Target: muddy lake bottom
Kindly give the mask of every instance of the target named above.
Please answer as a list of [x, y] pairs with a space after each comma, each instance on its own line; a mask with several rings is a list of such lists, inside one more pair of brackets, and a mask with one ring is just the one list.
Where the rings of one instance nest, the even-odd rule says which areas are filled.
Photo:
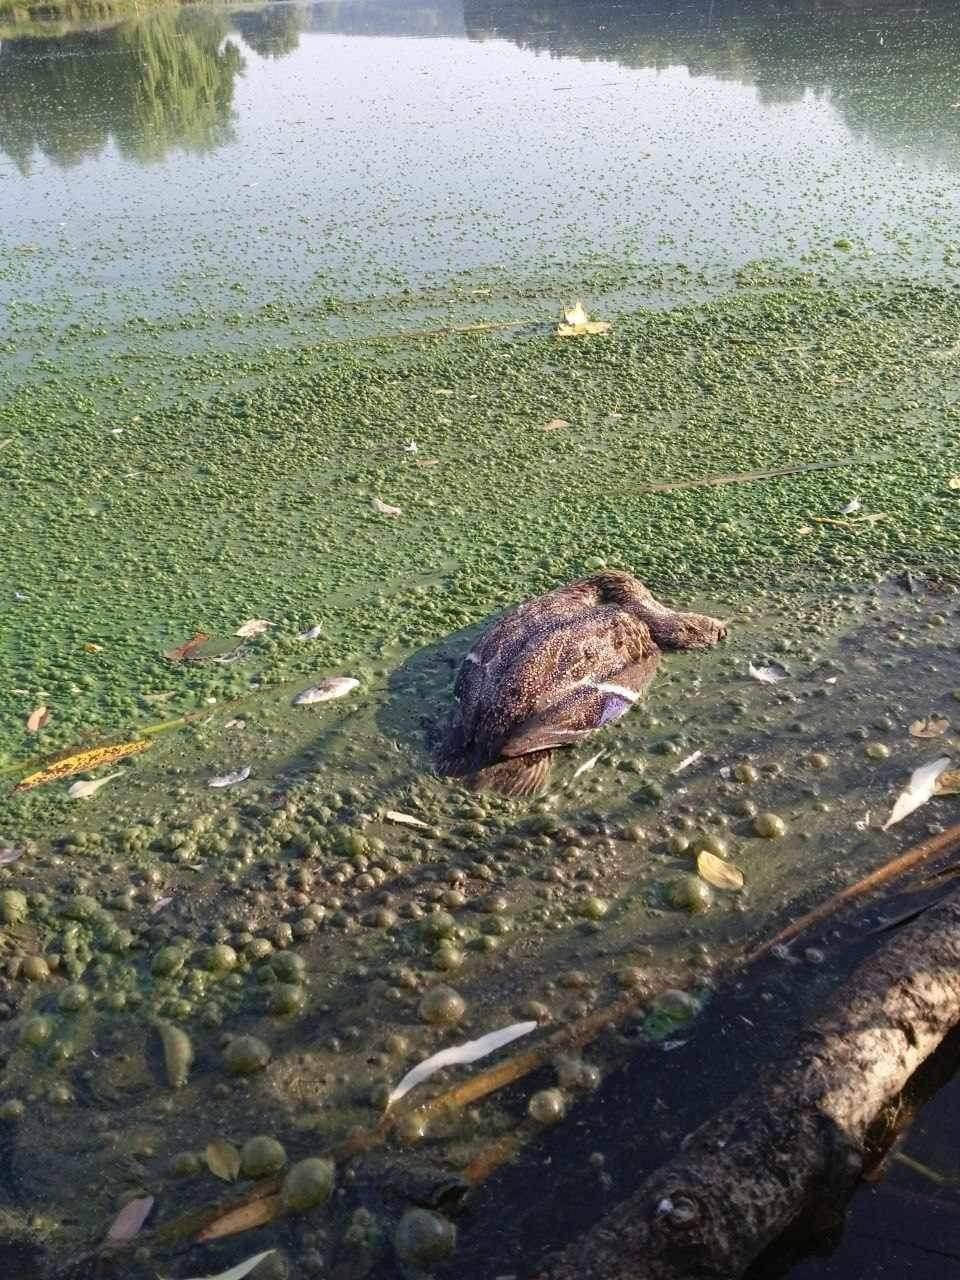
[[[853, 13], [807, 4], [618, 5], [358, 2], [194, 7], [78, 24], [8, 21], [0, 33], [0, 456], [5, 550], [0, 608], [0, 1269], [22, 1280], [209, 1276], [266, 1249], [253, 1280], [531, 1277], [779, 1055], [888, 920], [943, 890], [920, 878], [746, 973], [741, 958], [786, 921], [957, 817], [957, 796], [939, 796], [887, 833], [880, 827], [914, 768], [960, 751], [960, 354], [954, 116], [960, 21], [947, 4], [920, 5], [909, 19], [878, 0]], [[525, 805], [467, 793], [434, 776], [427, 742], [477, 630], [499, 610], [604, 565], [631, 569], [671, 604], [729, 618], [729, 637], [715, 652], [667, 657], [643, 704], [585, 748], [557, 754], [546, 795]], [[960, 1253], [955, 1084], [936, 1095], [820, 1258], [770, 1254], [750, 1280], [938, 1276]], [[521, 1022], [526, 1034], [484, 1061], [444, 1069], [386, 1108], [405, 1072], [436, 1052]], [[181, 1216], [260, 1188], [263, 1225], [199, 1246]], [[88, 1256], [127, 1202], [155, 1198], [141, 1234], [111, 1260]], [[580, 296], [608, 333], [558, 336], [561, 307]], [[271, 1182], [304, 1160], [330, 1161], [300, 1171], [299, 1207], [279, 1216]], [[699, 852], [721, 859], [743, 890], [712, 888], [696, 872]], [[341, 699], [304, 705], [295, 698], [329, 676], [357, 681]]]

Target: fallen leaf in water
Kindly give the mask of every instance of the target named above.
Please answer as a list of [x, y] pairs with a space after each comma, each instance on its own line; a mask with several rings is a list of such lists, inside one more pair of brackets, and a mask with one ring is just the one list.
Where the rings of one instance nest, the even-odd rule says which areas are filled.
[[416, 828], [428, 829], [430, 824], [419, 819], [411, 815], [396, 811], [389, 810], [385, 814], [385, 819], [391, 822]]
[[251, 766], [246, 766], [236, 771], [221, 775], [215, 776], [208, 780], [208, 786], [212, 788], [223, 788], [235, 785], [245, 780], [250, 776], [251, 770]]
[[322, 633], [322, 629], [321, 625], [317, 624], [298, 634], [297, 639], [303, 641], [313, 640], [319, 637]]
[[[253, 1200], [226, 1211], [203, 1228], [197, 1236], [197, 1241], [202, 1242], [225, 1237], [257, 1228], [274, 1220], [284, 1209], [282, 1198], [278, 1193]], [[222, 1278], [213, 1277], [208, 1280], [222, 1280]]]
[[572, 776], [571, 781], [574, 781], [583, 774], [593, 769], [602, 757], [603, 752], [601, 751], [592, 756], [577, 767]]
[[610, 322], [590, 321], [576, 325], [559, 324], [556, 331], [557, 336], [577, 336], [583, 334], [602, 334], [608, 332], [611, 327]]
[[391, 517], [396, 517], [402, 515], [402, 509], [388, 504], [375, 497], [372, 501], [372, 505], [374, 510], [383, 515]]
[[930, 715], [924, 718], [913, 721], [909, 727], [910, 736], [917, 738], [933, 738], [943, 736], [951, 726], [947, 718], [935, 715]]
[[947, 486], [950, 490], [960, 490], [960, 476], [953, 476], [948, 479]]
[[9, 865], [19, 860], [23, 855], [23, 850], [12, 846], [6, 846], [0, 849], [0, 866]]
[[439, 459], [416, 459], [416, 466], [423, 468], [430, 468], [439, 465]]
[[241, 1165], [240, 1152], [235, 1145], [223, 1139], [213, 1139], [205, 1148], [204, 1156], [207, 1166], [214, 1175], [222, 1180], [230, 1182], [236, 1181], [239, 1175]]
[[200, 1277], [193, 1277], [189, 1280], [242, 1280], [262, 1261], [273, 1253], [276, 1249], [270, 1249], [253, 1256], [221, 1273]]
[[853, 497], [841, 510], [841, 514], [847, 516], [860, 511], [862, 504], [859, 497]]
[[50, 710], [45, 706], [39, 706], [33, 710], [27, 718], [26, 723], [26, 728], [27, 732], [33, 734], [38, 732], [46, 726], [50, 718]]
[[101, 788], [111, 781], [122, 776], [122, 770], [97, 780], [79, 781], [71, 785], [67, 792], [68, 798], [77, 799], [89, 798], [96, 794]]
[[92, 642], [88, 642], [83, 645], [83, 651], [90, 654], [98, 653], [103, 651], [103, 646]]
[[348, 677], [331, 677], [303, 691], [293, 699], [293, 705], [309, 705], [336, 699], [347, 695], [359, 686], [359, 680]]
[[545, 424], [543, 429], [546, 431], [550, 431], [564, 429], [569, 427], [570, 423], [566, 420], [555, 418], [549, 421]]
[[672, 774], [679, 774], [702, 758], [703, 754], [703, 750], [697, 750], [680, 761], [671, 771]]
[[960, 770], [953, 770], [941, 773], [937, 780], [936, 790], [937, 794], [944, 795], [960, 794]]
[[250, 619], [241, 624], [234, 633], [237, 637], [244, 638], [254, 638], [262, 635], [275, 624], [265, 619]]
[[757, 667], [750, 663], [748, 667], [748, 675], [755, 680], [766, 683], [777, 683], [789, 678], [789, 671], [780, 664], [775, 663], [767, 666]]
[[885, 831], [911, 814], [936, 795], [938, 778], [946, 769], [950, 762], [949, 757], [941, 757], [915, 770], [912, 774], [908, 785], [897, 798], [892, 811], [881, 829]]
[[810, 534], [814, 531], [813, 527], [808, 525], [804, 525], [797, 529], [797, 534], [801, 536], [805, 536]]
[[385, 1109], [389, 1110], [395, 1103], [413, 1088], [447, 1066], [470, 1064], [536, 1029], [538, 1025], [534, 1020], [511, 1025], [468, 1042], [439, 1051], [410, 1070], [389, 1095]]
[[106, 1239], [111, 1242], [124, 1242], [133, 1239], [138, 1233], [152, 1210], [155, 1201], [153, 1196], [134, 1198], [122, 1208], [112, 1223]]
[[176, 647], [163, 653], [165, 659], [173, 663], [180, 663], [190, 660], [199, 648], [210, 639], [209, 634], [202, 632], [197, 632], [191, 639]]
[[697, 871], [701, 878], [718, 889], [734, 891], [740, 891], [744, 886], [744, 877], [742, 871], [735, 865], [703, 849], [697, 856]]
[[19, 791], [30, 789], [52, 781], [61, 780], [79, 772], [87, 772], [148, 750], [153, 745], [150, 740], [143, 739], [118, 745], [96, 748], [70, 755], [50, 764], [43, 769], [25, 777], [13, 789]]
[[587, 323], [589, 319], [588, 314], [583, 306], [582, 302], [578, 299], [573, 306], [565, 308], [563, 312], [563, 318], [566, 324], [572, 326], [579, 326]]

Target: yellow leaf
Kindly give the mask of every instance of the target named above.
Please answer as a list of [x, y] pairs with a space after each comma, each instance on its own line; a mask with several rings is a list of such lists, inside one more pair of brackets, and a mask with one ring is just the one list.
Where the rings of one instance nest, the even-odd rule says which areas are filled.
[[942, 772], [937, 779], [936, 786], [936, 790], [938, 794], [951, 795], [960, 794], [960, 769], [947, 772]]
[[92, 642], [88, 642], [83, 645], [84, 652], [92, 654], [102, 652], [103, 646], [97, 644]]
[[805, 525], [798, 528], [797, 533], [801, 536], [805, 536], [810, 534], [814, 531], [812, 527], [808, 525]]
[[960, 490], [960, 476], [953, 476], [948, 479], [947, 486], [950, 490]]
[[122, 744], [91, 749], [70, 755], [51, 763], [41, 770], [24, 777], [13, 790], [19, 791], [26, 790], [68, 777], [80, 772], [87, 772], [148, 750], [153, 743], [146, 740], [139, 740]]
[[704, 849], [697, 856], [697, 870], [700, 877], [713, 886], [722, 890], [739, 891], [744, 887], [744, 876], [738, 867], [714, 855]]
[[26, 720], [26, 728], [27, 732], [33, 734], [38, 732], [45, 727], [50, 718], [50, 714], [49, 709], [45, 706], [39, 706], [33, 710]]
[[239, 1175], [241, 1165], [240, 1152], [235, 1145], [223, 1139], [215, 1139], [208, 1144], [205, 1150], [205, 1159], [208, 1167], [213, 1174], [222, 1180], [230, 1182], [236, 1181]]

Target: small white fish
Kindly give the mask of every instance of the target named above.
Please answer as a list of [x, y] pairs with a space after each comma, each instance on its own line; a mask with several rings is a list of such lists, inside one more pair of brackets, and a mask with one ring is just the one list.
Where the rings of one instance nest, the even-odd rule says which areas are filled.
[[250, 619], [237, 628], [235, 635], [242, 638], [252, 638], [257, 637], [265, 633], [268, 629], [275, 624], [265, 619]]
[[69, 798], [74, 799], [90, 798], [109, 782], [122, 776], [122, 770], [100, 779], [76, 782], [69, 787], [67, 794]]
[[853, 497], [841, 510], [841, 514], [845, 516], [853, 514], [857, 512], [861, 509], [862, 505], [861, 500], [857, 497]]
[[577, 767], [572, 776], [571, 781], [575, 781], [578, 777], [594, 768], [601, 758], [604, 753], [602, 751], [589, 758]]
[[760, 682], [769, 683], [777, 683], [788, 678], [789, 674], [786, 668], [779, 664], [772, 664], [768, 666], [757, 667], [751, 662], [748, 666], [748, 672], [751, 678]]
[[682, 772], [702, 758], [703, 754], [703, 750], [698, 750], [689, 755], [679, 762], [671, 771], [672, 774], [678, 774]]
[[293, 699], [293, 705], [308, 705], [325, 702], [346, 696], [359, 686], [359, 680], [348, 677], [331, 677], [303, 691]]
[[374, 510], [383, 515], [391, 517], [399, 517], [402, 513], [402, 509], [383, 502], [378, 497], [374, 497], [372, 504]]
[[320, 624], [317, 624], [298, 634], [297, 639], [303, 641], [313, 640], [319, 637], [322, 633], [322, 628]]
[[950, 765], [950, 757], [941, 757], [913, 771], [906, 788], [898, 796], [890, 815], [881, 829], [885, 831], [901, 821], [930, 800], [936, 793], [936, 786], [939, 776]]
[[470, 1064], [536, 1029], [538, 1024], [534, 1020], [511, 1025], [460, 1045], [441, 1050], [410, 1070], [389, 1095], [385, 1110], [389, 1110], [395, 1103], [413, 1088], [447, 1066]]
[[415, 828], [429, 829], [429, 824], [411, 815], [396, 811], [386, 811], [384, 816], [387, 821]]
[[222, 775], [215, 776], [208, 780], [208, 786], [212, 788], [223, 788], [235, 785], [247, 779], [251, 773], [251, 766], [246, 766], [236, 771]]

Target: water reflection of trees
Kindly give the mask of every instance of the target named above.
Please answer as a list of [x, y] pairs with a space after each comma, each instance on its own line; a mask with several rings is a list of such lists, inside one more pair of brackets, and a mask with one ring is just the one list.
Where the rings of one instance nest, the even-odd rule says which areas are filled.
[[231, 140], [234, 81], [245, 65], [236, 45], [228, 40], [225, 18], [213, 10], [163, 11], [100, 31], [77, 32], [54, 39], [5, 39], [0, 47], [0, 148], [26, 173], [38, 151], [64, 167], [100, 153], [111, 140], [123, 155], [144, 162], [159, 160], [176, 147], [202, 153]]
[[504, 38], [533, 51], [588, 60], [609, 61], [636, 68], [684, 65], [693, 76], [708, 75], [754, 85], [764, 101], [795, 101], [808, 90], [829, 95], [851, 128], [886, 146], [911, 149], [960, 165], [960, 119], [957, 68], [960, 64], [960, 15], [953, 0], [674, 0], [634, 0], [613, 5], [603, 0], [464, 0], [466, 28], [470, 39]]
[[240, 11], [231, 15], [232, 26], [239, 32], [250, 49], [262, 57], [278, 59], [298, 49], [301, 32], [305, 30], [309, 17], [309, 9], [297, 4], [282, 3], [269, 5], [264, 8]]

